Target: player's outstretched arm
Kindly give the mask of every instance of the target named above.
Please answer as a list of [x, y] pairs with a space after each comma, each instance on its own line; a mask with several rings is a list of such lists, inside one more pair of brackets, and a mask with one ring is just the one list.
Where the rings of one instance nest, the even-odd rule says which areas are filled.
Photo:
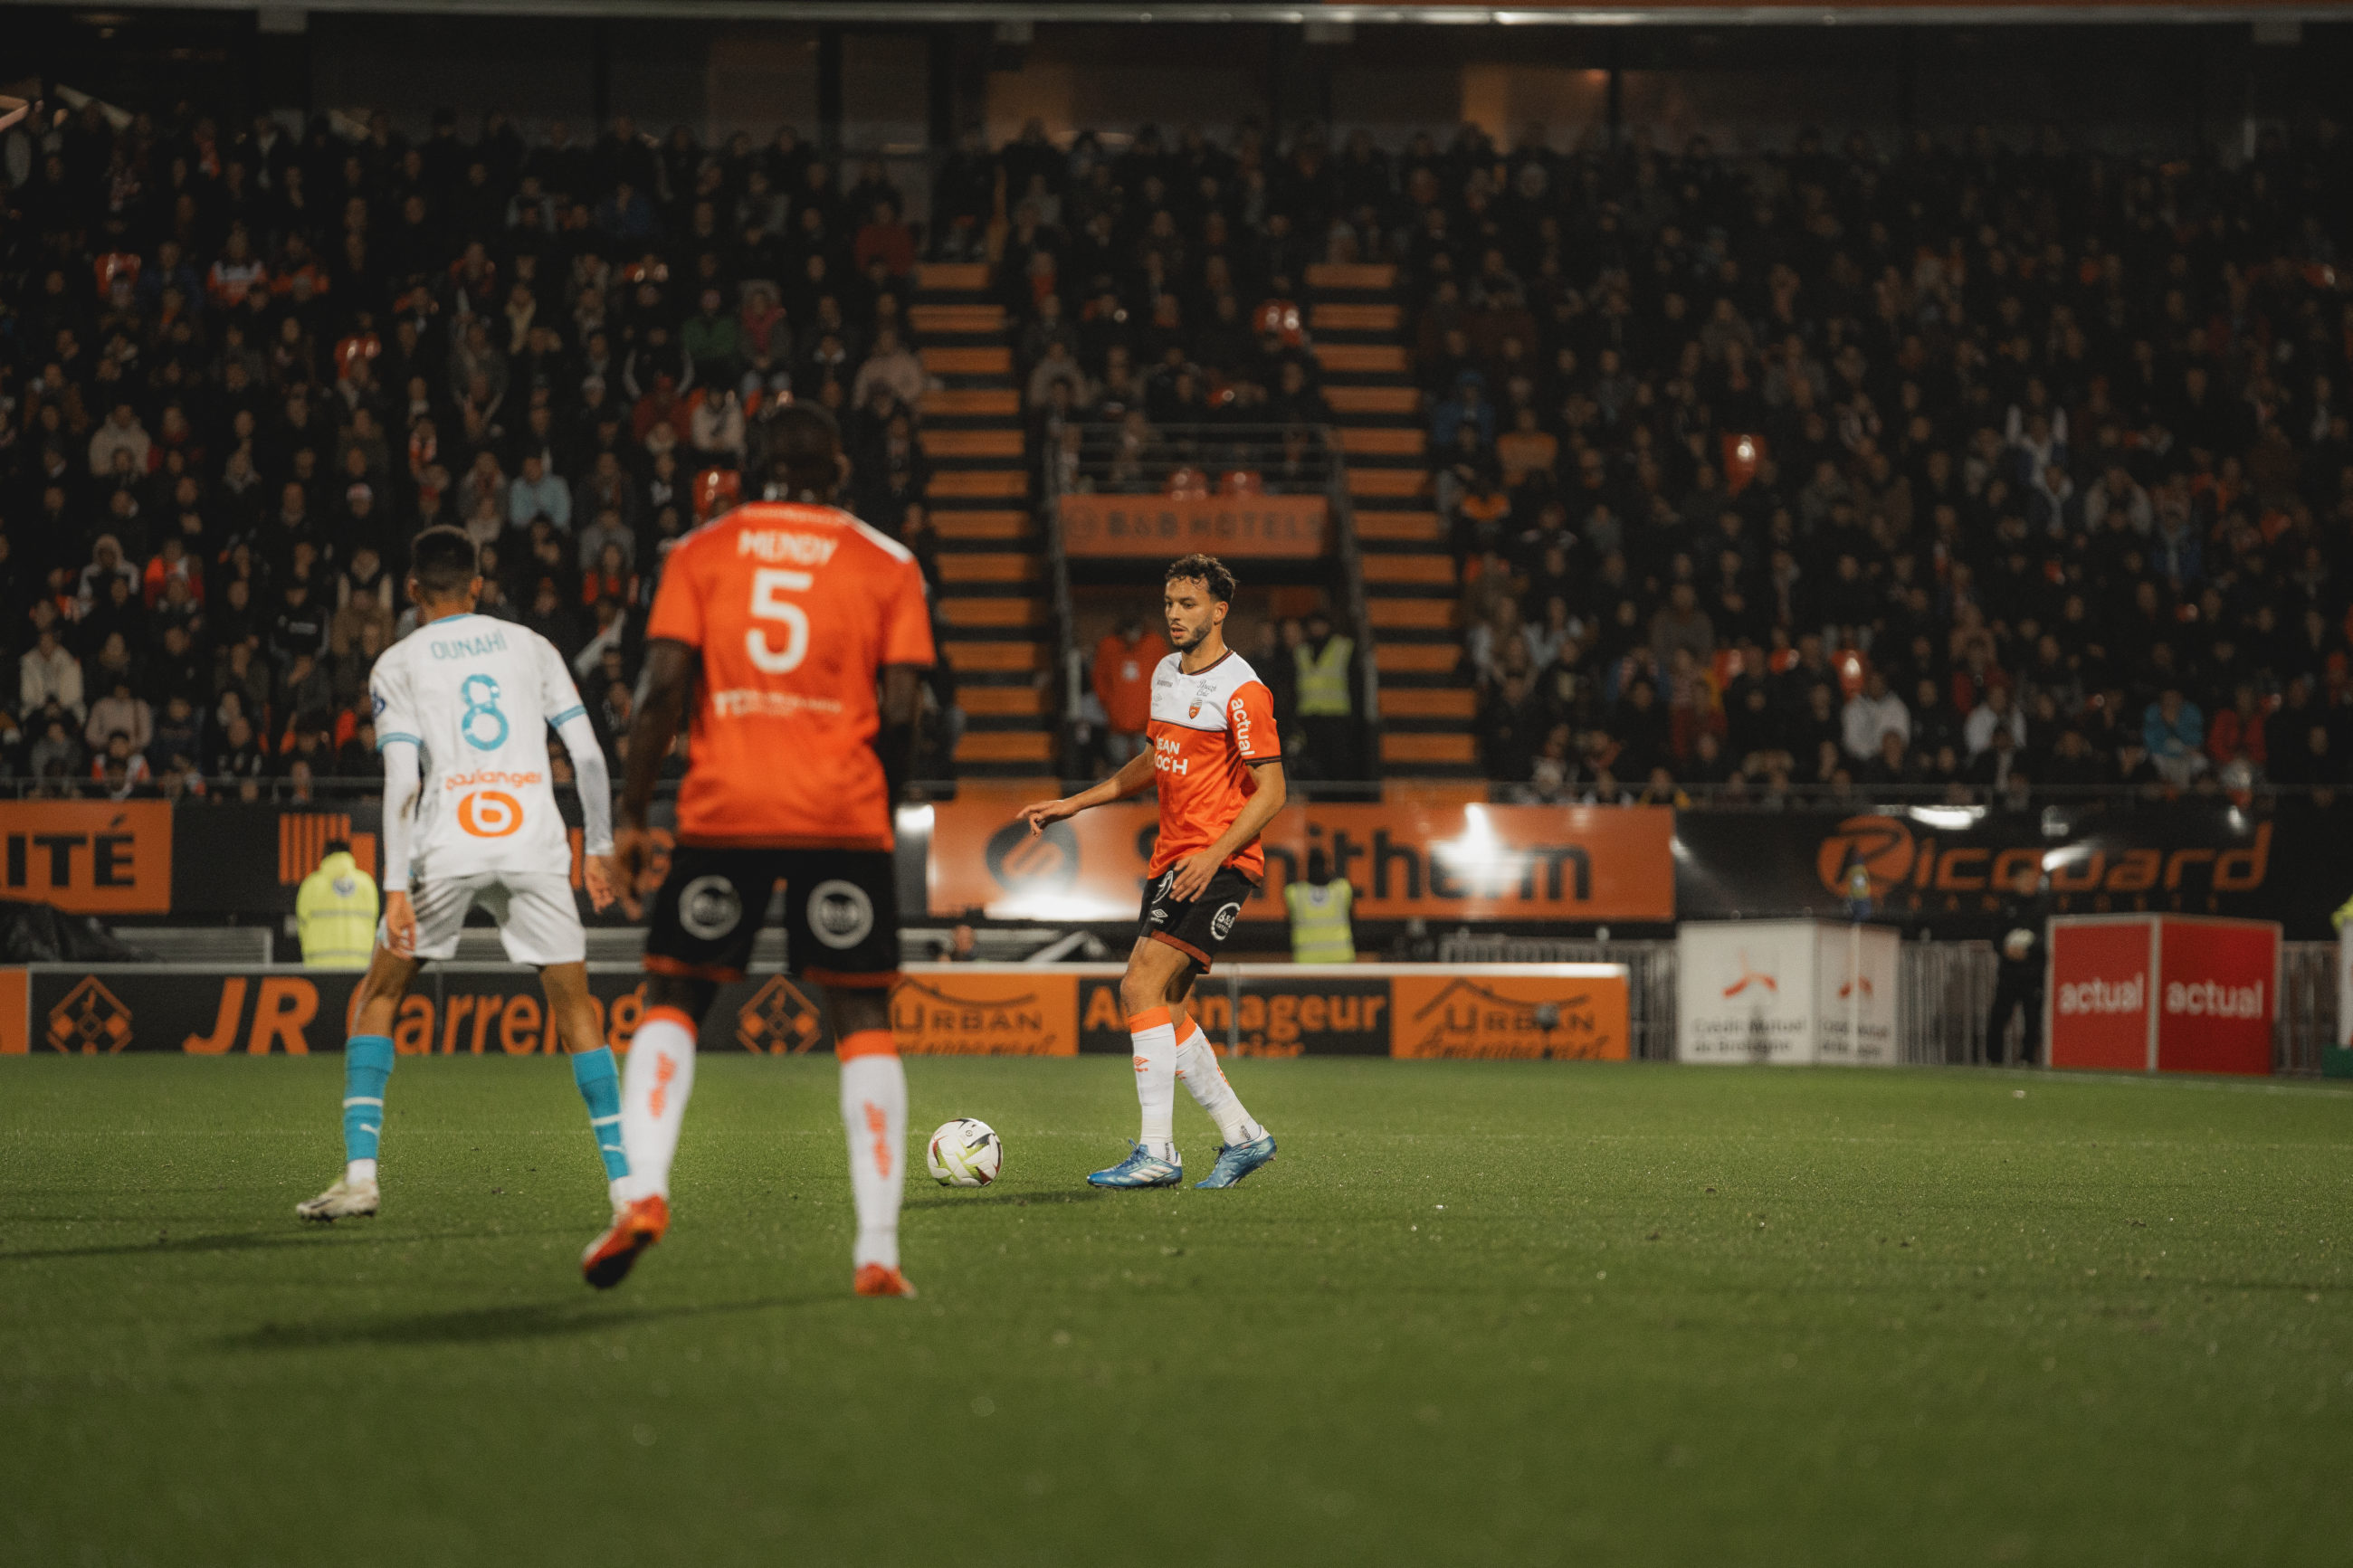
[[643, 870], [651, 847], [647, 835], [648, 816], [660, 771], [681, 723], [695, 665], [695, 650], [672, 638], [649, 639], [628, 738], [629, 743], [615, 837], [615, 853], [628, 883], [633, 885]]
[[1152, 784], [1155, 772], [1153, 752], [1149, 747], [1131, 758], [1118, 772], [1077, 795], [1055, 800], [1038, 802], [1021, 807], [1017, 818], [1029, 824], [1034, 835], [1050, 823], [1062, 820], [1097, 805], [1109, 804], [1140, 793]]
[[1199, 896], [1219, 868], [1254, 839], [1287, 802], [1287, 783], [1280, 757], [1249, 765], [1255, 787], [1227, 831], [1209, 847], [1178, 862], [1170, 895], [1180, 901]]

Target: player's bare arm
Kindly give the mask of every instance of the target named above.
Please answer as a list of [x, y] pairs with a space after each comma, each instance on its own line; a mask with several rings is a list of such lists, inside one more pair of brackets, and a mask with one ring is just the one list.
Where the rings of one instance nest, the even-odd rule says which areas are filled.
[[406, 889], [394, 889], [385, 894], [384, 915], [387, 942], [391, 952], [401, 958], [412, 958], [415, 952], [417, 927], [414, 909]]
[[893, 809], [902, 802], [906, 784], [913, 773], [923, 668], [913, 665], [887, 665], [881, 669], [880, 727], [874, 745], [884, 769], [888, 802]]
[[625, 884], [634, 886], [650, 858], [651, 847], [647, 826], [650, 805], [662, 766], [682, 722], [696, 664], [695, 650], [672, 638], [649, 640], [629, 732], [629, 749], [617, 815], [614, 858]]
[[1155, 768], [1152, 752], [1148, 748], [1131, 758], [1118, 772], [1075, 795], [1034, 803], [1022, 806], [1016, 816], [1029, 826], [1033, 836], [1049, 824], [1071, 817], [1086, 810], [1132, 796], [1152, 786]]
[[1279, 758], [1248, 764], [1256, 787], [1230, 826], [1212, 845], [1177, 862], [1171, 895], [1180, 901], [1198, 897], [1220, 867], [1253, 841], [1285, 803], [1286, 788], [1283, 768]]

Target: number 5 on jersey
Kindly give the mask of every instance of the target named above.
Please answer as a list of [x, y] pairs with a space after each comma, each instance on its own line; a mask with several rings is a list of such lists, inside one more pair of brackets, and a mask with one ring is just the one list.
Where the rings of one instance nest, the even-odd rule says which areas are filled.
[[784, 646], [773, 647], [765, 631], [756, 625], [745, 633], [746, 651], [754, 667], [765, 674], [787, 674], [799, 667], [807, 655], [809, 638], [809, 622], [803, 607], [781, 596], [787, 593], [806, 592], [813, 586], [814, 577], [809, 572], [762, 567], [756, 570], [753, 581], [750, 615], [755, 619], [779, 622], [784, 629]]

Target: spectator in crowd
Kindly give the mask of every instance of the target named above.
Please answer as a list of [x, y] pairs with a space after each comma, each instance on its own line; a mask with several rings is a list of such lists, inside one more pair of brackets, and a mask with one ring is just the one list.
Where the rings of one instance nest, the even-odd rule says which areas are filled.
[[1094, 650], [1092, 687], [1105, 713], [1105, 761], [1113, 772], [1145, 747], [1153, 674], [1161, 658], [1159, 644], [1148, 638], [1143, 616], [1130, 613], [1114, 630], [1106, 633]]

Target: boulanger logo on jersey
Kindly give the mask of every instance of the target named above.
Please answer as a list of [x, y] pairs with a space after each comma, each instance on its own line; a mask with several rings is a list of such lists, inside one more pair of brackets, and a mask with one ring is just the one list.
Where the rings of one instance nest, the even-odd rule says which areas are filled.
[[874, 911], [871, 900], [864, 889], [852, 882], [837, 879], [818, 883], [808, 895], [807, 921], [817, 941], [836, 951], [849, 951], [864, 942], [874, 929]]

